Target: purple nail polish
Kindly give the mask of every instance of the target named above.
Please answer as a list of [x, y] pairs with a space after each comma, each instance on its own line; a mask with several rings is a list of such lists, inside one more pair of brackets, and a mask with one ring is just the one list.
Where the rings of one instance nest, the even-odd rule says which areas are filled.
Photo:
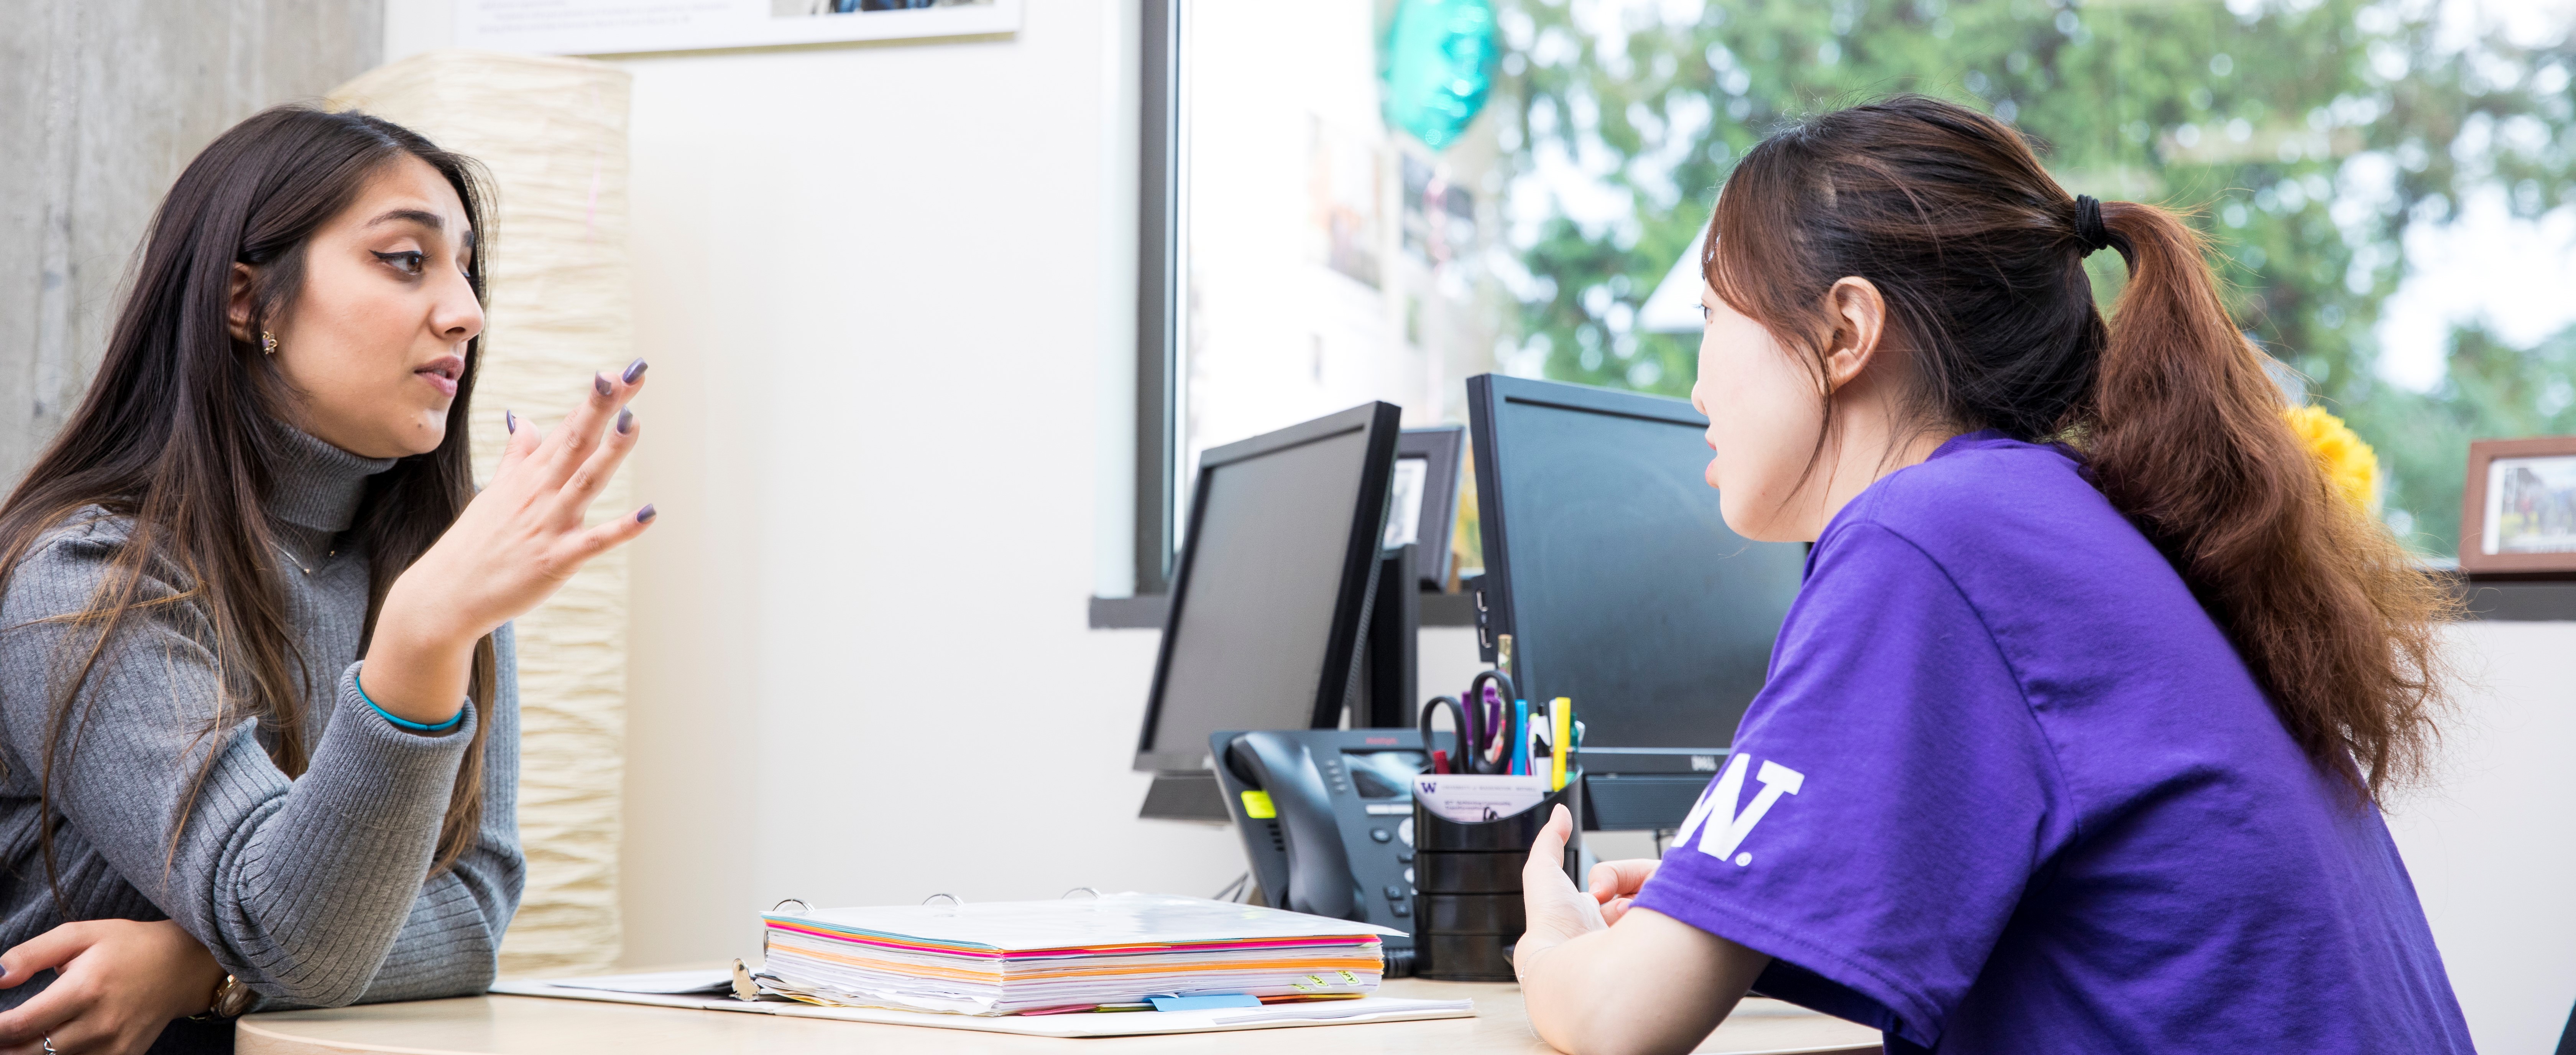
[[616, 422], [616, 431], [621, 435], [630, 433], [633, 419], [631, 410], [621, 409]]
[[510, 434], [515, 434], [517, 423], [514, 413], [505, 410], [505, 428]]
[[604, 397], [609, 395], [612, 390], [611, 384], [603, 374], [594, 373], [594, 388], [597, 394]]
[[623, 372], [622, 379], [624, 383], [633, 384], [647, 371], [648, 365], [645, 359], [639, 357], [630, 364]]
[[649, 523], [658, 515], [655, 506], [649, 503], [635, 513], [635, 518], [638, 523]]

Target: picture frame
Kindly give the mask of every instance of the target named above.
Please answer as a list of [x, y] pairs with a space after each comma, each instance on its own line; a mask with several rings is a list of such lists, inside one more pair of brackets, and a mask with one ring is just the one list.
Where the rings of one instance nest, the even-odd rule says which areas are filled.
[[2576, 579], [2576, 436], [2472, 441], [2464, 484], [2458, 567], [2469, 577], [2487, 579]]
[[[1418, 545], [1417, 566], [1420, 592], [1444, 593], [1454, 558], [1452, 543], [1464, 477], [1461, 469], [1467, 442], [1465, 426], [1451, 425], [1404, 429], [1399, 436], [1393, 494], [1384, 544], [1388, 548], [1410, 542]], [[1409, 525], [1400, 521], [1399, 512], [1411, 514]]]

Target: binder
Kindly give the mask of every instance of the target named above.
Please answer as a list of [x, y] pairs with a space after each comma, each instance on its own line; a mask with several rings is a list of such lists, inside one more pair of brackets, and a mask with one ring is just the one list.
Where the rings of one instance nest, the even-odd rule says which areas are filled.
[[1383, 972], [1382, 927], [1204, 898], [1092, 892], [1092, 898], [967, 904], [959, 900], [882, 908], [811, 908], [793, 899], [763, 914], [765, 961], [756, 973], [737, 960], [733, 969], [492, 984], [492, 993], [696, 1009], [1061, 1037], [1105, 1037], [1422, 1019], [1473, 1017], [1473, 1001], [1423, 1001], [1372, 995]]
[[1253, 905], [1171, 895], [1121, 893], [1079, 899], [809, 910], [764, 913], [766, 966], [756, 978], [765, 989], [810, 1002], [982, 1015], [1023, 1014], [1137, 1005], [1154, 995], [1244, 994], [1267, 1001], [1365, 996], [1376, 987], [1385, 969], [1381, 938], [1401, 931]]
[[981, 903], [815, 910], [790, 901], [763, 915], [765, 962], [756, 973], [737, 961], [734, 970], [501, 983], [494, 993], [1067, 1037], [1155, 1034], [1473, 1016], [1472, 1002], [1386, 998], [1372, 995], [1383, 972], [1382, 936], [1401, 933], [1365, 924], [1201, 898], [1125, 893], [1055, 901]]

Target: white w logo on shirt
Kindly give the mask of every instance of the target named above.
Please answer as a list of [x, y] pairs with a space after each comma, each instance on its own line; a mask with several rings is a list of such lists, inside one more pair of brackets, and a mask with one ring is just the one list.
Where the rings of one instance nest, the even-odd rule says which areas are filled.
[[[1726, 769], [1686, 817], [1675, 838], [1675, 847], [1688, 842], [1695, 831], [1700, 831], [1699, 851], [1721, 859], [1734, 855], [1737, 866], [1750, 865], [1751, 854], [1736, 855], [1737, 848], [1782, 796], [1798, 794], [1803, 785], [1803, 774], [1768, 760], [1763, 762], [1756, 778], [1763, 787], [1741, 813], [1735, 812], [1751, 757], [1740, 752], [1733, 754]], [[1709, 822], [1713, 809], [1724, 811], [1717, 814], [1723, 823]]]

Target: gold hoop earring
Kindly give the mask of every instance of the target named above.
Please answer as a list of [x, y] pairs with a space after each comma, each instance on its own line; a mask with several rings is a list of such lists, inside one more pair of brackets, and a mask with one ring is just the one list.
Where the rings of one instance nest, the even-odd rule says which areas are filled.
[[273, 333], [268, 331], [262, 331], [261, 338], [261, 346], [264, 354], [273, 356], [277, 349], [278, 343]]

